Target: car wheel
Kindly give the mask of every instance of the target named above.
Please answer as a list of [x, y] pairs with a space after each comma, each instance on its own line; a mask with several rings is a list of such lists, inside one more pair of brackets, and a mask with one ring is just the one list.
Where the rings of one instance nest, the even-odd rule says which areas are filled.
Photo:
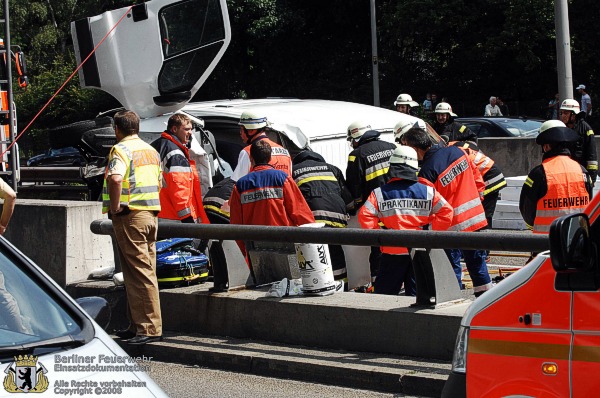
[[116, 143], [116, 137], [114, 129], [111, 127], [101, 127], [99, 128], [95, 128], [85, 132], [81, 138], [81, 140], [96, 152], [98, 156], [108, 156], [111, 149]]
[[104, 116], [91, 120], [81, 121], [62, 126], [56, 127], [48, 131], [50, 147], [55, 149], [73, 146], [73, 147], [77, 146], [84, 133], [90, 130], [104, 127], [112, 130], [112, 117]]

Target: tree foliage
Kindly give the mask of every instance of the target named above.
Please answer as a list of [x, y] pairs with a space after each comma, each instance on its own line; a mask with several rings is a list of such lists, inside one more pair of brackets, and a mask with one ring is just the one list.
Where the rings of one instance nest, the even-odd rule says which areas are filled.
[[[378, 45], [381, 103], [389, 107], [399, 92], [407, 92], [420, 101], [430, 90], [447, 97], [455, 104], [462, 104], [461, 114], [480, 114], [489, 95], [500, 95], [514, 103], [551, 98], [557, 87], [553, 3], [545, 0], [377, 0]], [[289, 96], [303, 98], [320, 98], [372, 103], [372, 73], [370, 11], [370, 0], [343, 1], [339, 0], [227, 0], [233, 36], [231, 45], [215, 71], [196, 96], [196, 100], [241, 97]], [[132, 4], [123, 0], [10, 0], [12, 35], [12, 44], [19, 44], [27, 54], [31, 86], [27, 92], [14, 95], [18, 104], [20, 126], [24, 126], [75, 68], [69, 22]], [[591, 89], [593, 101], [600, 82], [598, 41], [600, 32], [594, 28], [600, 5], [596, 0], [574, 0], [569, 4], [574, 84], [584, 83]], [[51, 127], [90, 117], [100, 111], [116, 106], [114, 99], [100, 91], [81, 90], [75, 78], [56, 99], [33, 128], [39, 132]]]

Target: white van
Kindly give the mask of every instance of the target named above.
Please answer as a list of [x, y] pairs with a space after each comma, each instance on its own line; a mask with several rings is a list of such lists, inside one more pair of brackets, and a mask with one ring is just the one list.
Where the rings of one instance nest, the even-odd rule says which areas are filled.
[[89, 314], [94, 314], [99, 321], [109, 323], [110, 311], [106, 302], [100, 298], [80, 299], [76, 302], [61, 289], [48, 275], [4, 238], [0, 236], [0, 367], [4, 372], [3, 386], [0, 390], [0, 396], [14, 396], [13, 393], [28, 392], [36, 393], [44, 392], [51, 396], [110, 395], [157, 397], [168, 397], [145, 372], [152, 358], [133, 358], [123, 351]]

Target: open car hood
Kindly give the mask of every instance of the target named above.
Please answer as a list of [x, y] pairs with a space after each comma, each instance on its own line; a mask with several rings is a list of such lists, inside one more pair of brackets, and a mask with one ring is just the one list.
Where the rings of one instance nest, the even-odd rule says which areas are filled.
[[82, 87], [101, 89], [115, 97], [125, 108], [136, 111], [141, 117], [149, 117], [175, 111], [183, 107], [194, 95], [206, 80], [222, 57], [231, 40], [231, 33], [226, 0], [154, 0], [131, 7], [129, 12], [127, 7], [106, 12], [100, 15], [79, 20], [71, 23], [71, 31], [78, 65], [85, 59], [126, 12], [128, 13], [78, 72]]

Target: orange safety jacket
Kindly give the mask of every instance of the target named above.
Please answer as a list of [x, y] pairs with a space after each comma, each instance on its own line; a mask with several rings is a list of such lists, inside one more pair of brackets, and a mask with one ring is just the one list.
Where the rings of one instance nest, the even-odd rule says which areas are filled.
[[160, 153], [162, 173], [162, 184], [159, 195], [160, 195], [161, 210], [157, 217], [175, 220], [182, 220], [191, 216], [195, 222], [208, 224], [209, 222], [203, 207], [201, 188], [195, 161], [190, 158], [188, 150], [178, 139], [168, 132], [163, 132], [160, 138], [151, 144]]
[[[280, 170], [291, 176], [292, 174], [292, 161], [287, 149], [275, 142], [269, 139], [265, 133], [261, 133], [251, 142], [253, 143], [260, 140], [265, 140], [271, 147], [271, 159], [268, 163], [277, 170]], [[238, 161], [235, 169], [231, 177], [234, 182], [246, 175], [251, 171], [250, 145], [245, 146], [238, 156]]]
[[539, 199], [537, 203], [536, 216], [534, 221], [533, 230], [534, 233], [548, 234], [552, 221], [561, 216], [571, 214], [584, 212], [585, 208], [589, 202], [589, 194], [586, 188], [586, 182], [587, 176], [581, 169], [580, 164], [566, 156], [556, 156], [543, 160], [542, 165], [546, 175], [547, 187], [547, 191], [546, 195]]
[[425, 154], [419, 174], [420, 181], [434, 187], [448, 202], [454, 209], [452, 224], [449, 230], [456, 231], [478, 231], [487, 225], [484, 209], [481, 203], [484, 184], [481, 175], [473, 163], [467, 156], [464, 150], [454, 146], [444, 147], [435, 144]]
[[[259, 164], [254, 167], [250, 173], [236, 182], [230, 198], [230, 224], [276, 226], [298, 226], [315, 222], [312, 212], [293, 178], [280, 170], [275, 170], [270, 164]], [[245, 244], [241, 241], [236, 241], [242, 252], [246, 256]]]
[[[381, 222], [385, 229], [404, 230], [420, 230], [423, 226], [431, 224], [433, 230], [446, 230], [452, 223], [453, 209], [443, 197], [432, 187], [422, 183], [393, 177], [388, 183], [372, 192], [358, 213], [358, 221], [364, 229], [380, 229], [379, 223]], [[398, 255], [408, 253], [408, 249], [404, 247], [388, 246], [381, 246], [381, 253]]]
[[455, 141], [448, 144], [449, 145], [457, 146], [464, 150], [478, 169], [483, 178], [485, 188], [483, 192], [484, 196], [504, 188], [507, 184], [503, 174], [493, 160], [482, 152], [478, 147], [478, 146], [470, 142]]

